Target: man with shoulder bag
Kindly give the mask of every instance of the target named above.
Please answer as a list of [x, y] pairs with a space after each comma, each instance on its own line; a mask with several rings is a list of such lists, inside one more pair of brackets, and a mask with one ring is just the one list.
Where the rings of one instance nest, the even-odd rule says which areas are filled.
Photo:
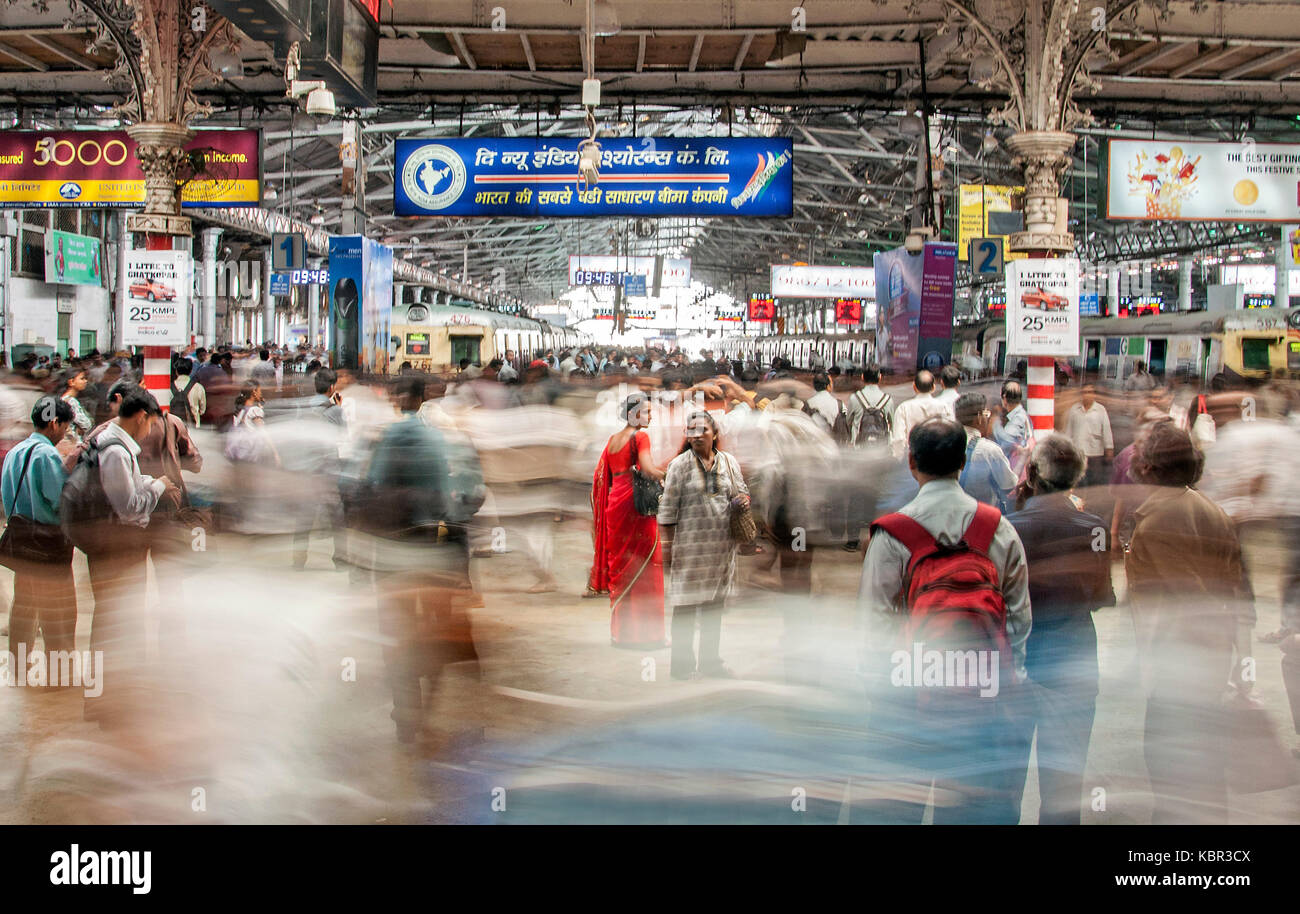
[[[73, 417], [72, 406], [57, 397], [40, 397], [30, 415], [35, 431], [6, 455], [0, 474], [0, 494], [8, 521], [0, 542], [0, 562], [15, 571], [14, 588], [9, 630], [9, 656], [30, 655], [35, 648], [36, 632], [40, 629], [46, 652], [74, 650], [77, 607], [71, 566], [72, 550], [60, 527], [60, 498], [66, 477], [63, 460], [54, 446], [65, 436]], [[25, 671], [13, 670], [14, 675], [25, 675]]]

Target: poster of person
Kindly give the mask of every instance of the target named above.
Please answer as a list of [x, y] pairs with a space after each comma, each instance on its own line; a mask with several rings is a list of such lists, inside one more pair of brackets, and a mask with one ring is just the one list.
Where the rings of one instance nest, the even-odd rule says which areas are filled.
[[1007, 306], [1007, 353], [1019, 356], [1038, 356], [1073, 357], [1079, 355], [1079, 262], [1072, 258], [1056, 259], [1030, 259], [1008, 263], [1006, 270]]
[[157, 251], [133, 250], [126, 253], [127, 296], [123, 328], [123, 342], [128, 345], [183, 346], [188, 344], [189, 309], [193, 283], [191, 254], [187, 251]]

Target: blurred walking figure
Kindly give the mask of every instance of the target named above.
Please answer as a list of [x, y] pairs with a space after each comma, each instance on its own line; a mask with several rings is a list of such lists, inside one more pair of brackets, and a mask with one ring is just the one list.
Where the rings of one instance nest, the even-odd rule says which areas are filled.
[[454, 600], [462, 588], [463, 543], [447, 543], [440, 535], [443, 523], [455, 512], [450, 503], [452, 486], [445, 445], [440, 433], [422, 420], [419, 411], [425, 399], [425, 379], [415, 376], [401, 381], [396, 393], [402, 418], [388, 427], [375, 449], [367, 473], [373, 530], [377, 536], [373, 556], [378, 586], [379, 624], [386, 641], [383, 653], [394, 704], [392, 714], [399, 741], [411, 742], [423, 724], [426, 705], [420, 686], [424, 677], [435, 691], [446, 664], [478, 660], [467, 614]]
[[676, 679], [687, 679], [696, 674], [695, 631], [697, 616], [700, 630], [699, 675], [733, 679], [734, 675], [720, 657], [721, 616], [724, 603], [734, 586], [737, 543], [731, 533], [731, 513], [741, 505], [748, 506], [749, 492], [736, 459], [719, 447], [717, 422], [706, 411], [696, 411], [687, 416], [685, 445], [668, 467], [658, 515], [663, 561], [670, 570], [670, 598], [673, 604], [671, 674]]
[[1028, 464], [1026, 486], [1030, 496], [1022, 508], [1008, 518], [1019, 536], [1026, 554], [1033, 622], [1026, 648], [1026, 668], [1031, 686], [1027, 700], [1023, 752], [1026, 763], [1036, 727], [1040, 802], [1039, 824], [1081, 824], [1082, 781], [1094, 718], [1098, 683], [1097, 637], [1091, 614], [1100, 607], [1115, 605], [1103, 518], [1085, 512], [1071, 490], [1085, 474], [1086, 458], [1067, 437], [1053, 433], [1037, 444]]
[[[872, 725], [911, 796], [881, 801], [875, 810], [889, 821], [921, 823], [931, 785], [935, 793], [934, 823], [1015, 824], [1019, 817], [1017, 776], [1022, 765], [1014, 719], [1017, 685], [1025, 680], [1026, 647], [1031, 621], [1025, 554], [1015, 528], [996, 510], [962, 491], [958, 483], [967, 445], [966, 431], [952, 419], [934, 418], [920, 424], [910, 434], [908, 465], [921, 490], [907, 505], [873, 523], [857, 602], [865, 633], [863, 667], [872, 682]], [[919, 667], [927, 649], [940, 658], [940, 670], [953, 669], [953, 681], [922, 679]]]
[[1139, 649], [1144, 661], [1147, 696], [1145, 754], [1155, 800], [1152, 824], [1227, 823], [1225, 719], [1220, 702], [1233, 671], [1232, 658], [1238, 623], [1252, 611], [1237, 534], [1227, 514], [1194, 487], [1202, 473], [1203, 457], [1187, 433], [1168, 420], [1147, 425], [1136, 443], [1131, 473], [1140, 482], [1157, 487], [1136, 511], [1136, 526], [1126, 561], [1128, 586], [1139, 634]]
[[987, 407], [987, 399], [983, 394], [967, 393], [956, 400], [954, 410], [955, 418], [963, 427], [967, 436], [965, 462], [958, 479], [961, 488], [979, 501], [993, 506], [1004, 512], [1009, 508], [1009, 494], [1016, 486], [1017, 478], [1002, 450], [992, 440], [992, 412]]
[[173, 362], [173, 378], [171, 382], [170, 414], [179, 417], [186, 425], [198, 427], [207, 409], [206, 391], [195, 375], [194, 363], [183, 357], [177, 357]]
[[646, 649], [665, 645], [663, 568], [656, 517], [638, 514], [634, 502], [634, 482], [636, 473], [661, 482], [665, 472], [653, 463], [648, 428], [651, 421], [651, 403], [646, 395], [638, 392], [626, 398], [620, 413], [627, 425], [610, 438], [598, 462], [593, 479], [592, 500], [595, 555], [590, 590], [608, 589], [611, 605], [611, 642], [618, 647]]
[[[46, 396], [38, 400], [30, 414], [35, 431], [6, 455], [0, 475], [0, 492], [7, 521], [5, 537], [16, 545], [6, 562], [14, 571], [14, 589], [9, 621], [9, 653], [16, 658], [22, 644], [29, 656], [36, 647], [36, 633], [40, 631], [46, 652], [74, 651], [77, 605], [71, 565], [72, 548], [61, 532], [59, 506], [66, 475], [56, 444], [62, 441], [72, 423], [75, 412], [65, 400]], [[26, 669], [11, 671], [15, 677], [26, 676]]]

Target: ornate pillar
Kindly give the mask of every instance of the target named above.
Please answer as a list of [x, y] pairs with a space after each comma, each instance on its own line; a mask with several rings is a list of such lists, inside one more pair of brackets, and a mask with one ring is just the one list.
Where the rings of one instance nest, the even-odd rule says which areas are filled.
[[1024, 209], [1025, 231], [1010, 235], [1008, 247], [1014, 251], [1028, 251], [1068, 253], [1074, 251], [1074, 236], [1068, 230], [1068, 202], [1060, 198], [1060, 176], [1072, 162], [1070, 153], [1077, 139], [1074, 133], [1034, 130], [1017, 133], [1007, 139], [1006, 144], [1025, 174], [1025, 190]]
[[[321, 284], [313, 283], [306, 286], [307, 298], [308, 330], [308, 345], [313, 348], [319, 345], [319, 339], [321, 320], [320, 308], [321, 302]], [[315, 260], [309, 263], [311, 270], [320, 270], [321, 261]]]

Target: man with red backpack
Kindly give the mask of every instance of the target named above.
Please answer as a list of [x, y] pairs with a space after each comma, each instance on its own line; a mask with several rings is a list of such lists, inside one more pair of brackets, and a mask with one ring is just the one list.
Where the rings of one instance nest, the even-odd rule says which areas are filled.
[[934, 823], [1015, 824], [1019, 817], [1019, 786], [1014, 783], [1018, 759], [1017, 684], [1025, 680], [1025, 648], [1031, 624], [1026, 555], [1015, 529], [996, 509], [965, 494], [958, 482], [968, 444], [963, 427], [948, 418], [932, 418], [913, 427], [908, 440], [908, 465], [921, 490], [909, 504], [873, 523], [858, 597], [867, 637], [864, 666], [871, 682], [872, 732], [884, 749], [883, 761], [900, 764], [899, 778], [912, 783], [912, 789], [878, 805], [877, 812], [892, 821], [921, 822], [931, 784], [935, 789]]

